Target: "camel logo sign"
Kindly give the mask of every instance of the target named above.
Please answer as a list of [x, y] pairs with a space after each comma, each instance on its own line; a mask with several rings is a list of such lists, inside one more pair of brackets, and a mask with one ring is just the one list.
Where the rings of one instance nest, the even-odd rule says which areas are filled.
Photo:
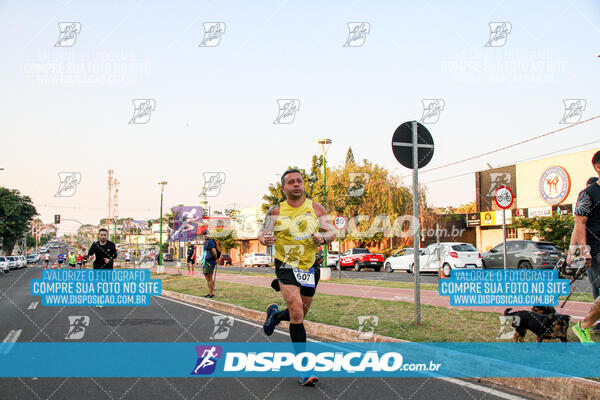
[[565, 200], [569, 193], [571, 184], [569, 175], [565, 169], [559, 166], [551, 166], [544, 171], [539, 182], [539, 187], [540, 195], [547, 204], [556, 205], [561, 203]]

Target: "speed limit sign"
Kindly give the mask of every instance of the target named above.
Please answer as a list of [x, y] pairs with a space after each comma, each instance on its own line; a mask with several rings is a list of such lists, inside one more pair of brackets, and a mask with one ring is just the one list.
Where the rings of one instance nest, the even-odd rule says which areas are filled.
[[334, 220], [334, 224], [335, 228], [339, 230], [343, 230], [346, 226], [346, 218], [343, 216], [340, 215], [336, 216]]

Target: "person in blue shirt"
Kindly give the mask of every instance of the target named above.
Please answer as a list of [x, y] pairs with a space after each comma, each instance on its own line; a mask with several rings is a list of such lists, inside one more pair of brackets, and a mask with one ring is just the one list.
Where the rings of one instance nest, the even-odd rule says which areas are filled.
[[215, 271], [218, 257], [218, 253], [219, 249], [218, 245], [214, 239], [210, 237], [208, 230], [203, 231], [204, 244], [203, 248], [202, 265], [203, 273], [207, 282], [209, 293], [203, 297], [209, 298], [213, 298], [214, 294], [213, 292], [215, 284]]
[[65, 255], [63, 253], [59, 253], [57, 257], [58, 263], [58, 268], [61, 268], [64, 261]]

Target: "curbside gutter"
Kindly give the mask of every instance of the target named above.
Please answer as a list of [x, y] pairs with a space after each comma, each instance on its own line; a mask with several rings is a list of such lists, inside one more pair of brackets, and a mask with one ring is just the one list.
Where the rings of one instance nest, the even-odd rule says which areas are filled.
[[[553, 400], [589, 400], [600, 399], [600, 382], [579, 378], [521, 378], [503, 377], [491, 378], [463, 378], [468, 381], [490, 383], [506, 387], [513, 392], [525, 392]], [[409, 341], [375, 334], [369, 339], [362, 338], [363, 333], [355, 330], [309, 321], [304, 322], [307, 335], [326, 341], [341, 342], [403, 342], [408, 343]], [[171, 291], [163, 290], [161, 295], [171, 298], [241, 317], [256, 323], [263, 323], [266, 317], [266, 313], [226, 303]], [[282, 321], [278, 327], [288, 329], [288, 322]]]

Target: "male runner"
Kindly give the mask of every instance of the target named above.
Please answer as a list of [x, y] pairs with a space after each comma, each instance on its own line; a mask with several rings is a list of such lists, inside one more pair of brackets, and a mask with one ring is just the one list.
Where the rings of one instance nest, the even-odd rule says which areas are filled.
[[76, 257], [73, 251], [71, 251], [68, 256], [68, 262], [69, 266], [71, 269], [75, 269], [76, 265]]
[[50, 258], [48, 253], [46, 253], [44, 257], [45, 268], [46, 270], [49, 266], [49, 262]]
[[[117, 257], [117, 252], [115, 244], [108, 240], [108, 230], [102, 227], [99, 231], [99, 241], [93, 242], [88, 252], [89, 260], [93, 262], [93, 269], [113, 269], [113, 262]], [[101, 308], [102, 304], [95, 307]]]
[[[320, 204], [305, 197], [303, 176], [298, 169], [289, 169], [283, 173], [281, 180], [282, 188], [288, 200], [271, 208], [267, 213], [263, 227], [259, 231], [258, 239], [263, 245], [270, 246], [274, 245], [275, 251], [274, 261], [276, 276], [287, 308], [280, 311], [276, 304], [271, 304], [267, 309], [267, 317], [263, 327], [265, 334], [269, 336], [273, 334], [275, 328], [281, 320], [289, 321], [290, 336], [296, 351], [301, 352], [305, 348], [306, 334], [303, 322], [312, 302], [320, 276], [320, 272], [315, 260], [318, 245], [325, 245], [335, 239], [335, 231], [329, 220], [325, 208]], [[299, 383], [304, 386], [313, 385], [319, 380], [315, 376], [300, 378]]]
[[[584, 320], [577, 323], [572, 329], [582, 343], [593, 343], [589, 330], [600, 317], [600, 201], [600, 185], [597, 181], [588, 186], [580, 192], [574, 212], [575, 224], [571, 240], [569, 254], [567, 261], [569, 264], [574, 260], [574, 251], [579, 250], [581, 256], [585, 259], [588, 266], [587, 270], [595, 300]], [[592, 166], [600, 178], [600, 150], [592, 156]]]
[[57, 258], [58, 268], [61, 269], [64, 261], [65, 255], [63, 253], [59, 253], [57, 256]]
[[131, 256], [129, 251], [128, 249], [125, 255], [125, 266], [129, 266], [128, 265], [130, 261], [130, 258]]
[[77, 255], [76, 258], [77, 267], [80, 269], [82, 269], [83, 263], [83, 254], [81, 253]]

